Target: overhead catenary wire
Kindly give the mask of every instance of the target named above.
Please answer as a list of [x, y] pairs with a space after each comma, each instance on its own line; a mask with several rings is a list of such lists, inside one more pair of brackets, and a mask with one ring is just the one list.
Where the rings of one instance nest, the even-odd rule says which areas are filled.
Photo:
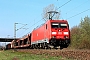
[[16, 30], [16, 31], [20, 29], [26, 29], [22, 27], [24, 27], [28, 24], [26, 24], [24, 25], [20, 28]]
[[72, 0], [70, 0], [68, 1], [56, 9], [57, 11], [59, 9], [70, 2]]
[[[73, 18], [74, 17], [85, 12], [89, 10], [88, 8], [87, 10], [86, 10], [75, 15], [68, 18], [67, 19]], [[85, 1], [87, 2], [82, 3], [76, 7], [72, 9], [68, 11], [69, 12], [72, 10], [74, 11], [74, 9], [79, 7], [79, 6], [83, 5], [90, 0]], [[65, 4], [62, 5], [58, 8], [57, 9], [61, 8], [62, 7], [71, 1], [72, 0], [67, 1]], [[57, 0], [57, 1], [58, 1], [59, 0]], [[67, 14], [67, 13], [66, 12], [66, 14]]]
[[[41, 19], [40, 20], [36, 22], [27, 29], [24, 29], [26, 30], [19, 35], [21, 35], [27, 30], [29, 29], [41, 21], [42, 21], [43, 18]], [[30, 33], [29, 31], [27, 34], [26, 32], [26, 35]]]
[[81, 12], [68, 18], [66, 19], [71, 19], [72, 18], [85, 12], [90, 10], [90, 9], [88, 9], [86, 10]]
[[[80, 4], [72, 9], [68, 11], [67, 12], [73, 11], [83, 5], [87, 3], [86, 2], [90, 1], [88, 0], [87, 1]], [[66, 14], [67, 14], [68, 13], [66, 13]]]
[[[54, 10], [57, 10], [64, 6], [70, 2], [72, 1], [70, 0], [68, 1], [56, 9]], [[57, 0], [57, 1], [58, 1], [59, 0]]]
[[[87, 3], [89, 0], [87, 0], [86, 2], [84, 2], [75, 7], [73, 9], [69, 10], [65, 14], [66, 14], [66, 17], [69, 12], [71, 12], [71, 11], [75, 11], [75, 9], [79, 8], [81, 6]], [[75, 18], [75, 15], [77, 16], [77, 14], [74, 15]], [[68, 19], [67, 17], [66, 19]], [[81, 12], [80, 13], [81, 13]], [[79, 14], [79, 13], [78, 13]], [[69, 17], [70, 18], [70, 17]]]

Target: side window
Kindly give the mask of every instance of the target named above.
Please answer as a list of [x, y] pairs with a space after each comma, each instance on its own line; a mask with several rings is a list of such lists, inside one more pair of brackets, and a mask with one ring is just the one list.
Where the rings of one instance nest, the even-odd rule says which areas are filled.
[[47, 23], [46, 25], [46, 30], [47, 28]]

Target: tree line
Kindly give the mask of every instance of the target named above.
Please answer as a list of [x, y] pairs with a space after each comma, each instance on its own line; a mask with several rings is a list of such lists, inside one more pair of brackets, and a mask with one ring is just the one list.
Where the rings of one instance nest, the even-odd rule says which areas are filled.
[[71, 43], [70, 47], [74, 48], [83, 49], [90, 49], [90, 17], [86, 16], [83, 20], [81, 17], [81, 21], [79, 25], [75, 26], [70, 29], [71, 33]]

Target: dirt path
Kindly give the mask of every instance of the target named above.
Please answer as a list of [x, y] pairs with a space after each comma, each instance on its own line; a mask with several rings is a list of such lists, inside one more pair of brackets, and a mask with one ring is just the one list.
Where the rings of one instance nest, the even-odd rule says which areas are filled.
[[56, 56], [56, 57], [60, 56], [73, 59], [80, 60], [90, 60], [90, 50], [80, 50], [72, 49], [74, 50], [70, 49], [65, 49], [61, 50], [57, 49], [59, 50], [50, 49], [52, 50], [42, 50], [38, 49], [40, 50], [36, 49], [31, 49], [33, 50], [29, 49], [21, 49], [16, 51], [22, 52], [26, 52], [34, 54], [38, 54], [43, 55], [43, 54], [52, 56]]

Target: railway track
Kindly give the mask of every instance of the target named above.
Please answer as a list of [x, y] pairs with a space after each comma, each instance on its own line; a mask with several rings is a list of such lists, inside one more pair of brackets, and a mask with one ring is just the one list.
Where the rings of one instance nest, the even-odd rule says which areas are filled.
[[83, 50], [69, 49], [62, 49], [64, 50], [56, 49], [58, 50], [53, 49], [49, 50], [48, 48], [48, 50], [38, 49], [17, 49], [18, 52], [23, 52], [28, 53], [26, 52], [33, 54], [37, 54], [44, 55], [42, 54], [53, 56], [59, 57], [60, 56], [64, 57], [70, 59], [68, 58], [75, 60], [73, 59], [78, 60], [90, 60], [90, 50]]

